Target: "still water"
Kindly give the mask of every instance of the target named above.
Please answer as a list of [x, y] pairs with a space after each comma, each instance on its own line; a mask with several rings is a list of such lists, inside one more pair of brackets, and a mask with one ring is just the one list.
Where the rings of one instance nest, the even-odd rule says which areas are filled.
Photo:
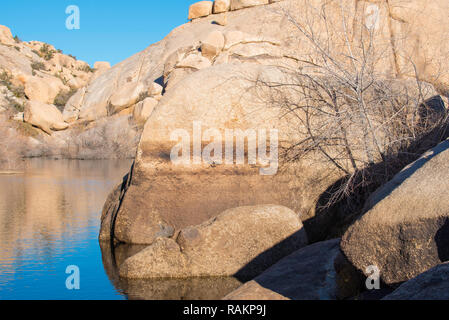
[[[130, 169], [131, 161], [82, 161], [33, 159], [25, 161], [23, 170], [14, 174], [0, 174], [0, 299], [122, 299], [127, 298], [122, 292], [114, 287], [106, 274], [102, 263], [100, 246], [97, 240], [102, 206], [110, 190], [121, 181], [121, 177]], [[76, 265], [80, 268], [81, 289], [74, 291], [67, 290], [65, 283], [68, 276], [65, 272], [68, 265]]]
[[[99, 245], [98, 239], [101, 211], [108, 194], [129, 170], [132, 161], [81, 161], [33, 159], [25, 161], [23, 170], [9, 174], [0, 171], [0, 300], [19, 299], [94, 299], [219, 299], [240, 285], [240, 282], [232, 278], [176, 280], [139, 280], [128, 281], [118, 278], [118, 266], [128, 257], [145, 247], [121, 245], [112, 251], [108, 243]], [[80, 271], [80, 290], [67, 290], [66, 285], [66, 267], [76, 265]]]

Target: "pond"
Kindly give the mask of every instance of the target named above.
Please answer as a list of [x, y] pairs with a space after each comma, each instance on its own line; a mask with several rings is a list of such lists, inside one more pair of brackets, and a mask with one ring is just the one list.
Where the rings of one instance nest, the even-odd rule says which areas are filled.
[[[102, 207], [110, 191], [120, 182], [131, 166], [131, 161], [111, 161], [29, 159], [25, 161], [23, 170], [12, 172], [0, 172], [0, 300], [21, 299], [79, 299], [83, 300], [140, 299], [219, 299], [240, 285], [240, 282], [232, 278], [176, 280], [153, 280], [127, 281], [118, 277], [117, 266], [126, 258], [145, 247], [121, 245], [112, 251], [108, 243], [99, 245], [98, 236]], [[66, 273], [68, 266], [76, 266], [80, 271], [80, 290], [69, 290], [66, 285], [66, 279], [72, 275]]]

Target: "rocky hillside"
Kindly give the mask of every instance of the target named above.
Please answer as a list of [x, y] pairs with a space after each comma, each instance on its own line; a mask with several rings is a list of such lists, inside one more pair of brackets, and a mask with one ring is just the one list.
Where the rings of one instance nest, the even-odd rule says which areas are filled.
[[[57, 78], [51, 66], [58, 54], [43, 44], [34, 54], [30, 44], [14, 49], [16, 42], [8, 33], [3, 48], [12, 53], [30, 49], [31, 58], [24, 58], [31, 76], [22, 78], [10, 68], [5, 74], [8, 95], [20, 94], [12, 100], [25, 105], [23, 119], [20, 114], [12, 120], [40, 130], [35, 145], [45, 145], [56, 154], [83, 157], [101, 155], [126, 156], [131, 153], [136, 159], [129, 173], [109, 196], [103, 210], [100, 240], [116, 244], [142, 244], [145, 249], [120, 263], [115, 273], [123, 278], [179, 278], [232, 275], [241, 280], [252, 280], [227, 298], [338, 299], [356, 297], [362, 290], [370, 266], [380, 267], [382, 283], [391, 291], [402, 283], [447, 260], [447, 185], [448, 178], [441, 173], [447, 152], [447, 99], [449, 95], [448, 44], [445, 40], [449, 31], [446, 23], [447, 1], [403, 1], [218, 0], [195, 2], [188, 11], [189, 22], [175, 29], [164, 39], [111, 68], [97, 63], [95, 72], [85, 72], [85, 82], [75, 84], [77, 64], [57, 64], [68, 78]], [[181, 135], [188, 136], [182, 143], [182, 161], [174, 163], [173, 150]], [[45, 78], [63, 85], [57, 90], [32, 90], [33, 85], [47, 86]], [[67, 89], [73, 89], [70, 99], [59, 99]], [[441, 142], [431, 156], [420, 156]], [[33, 71], [34, 58], [45, 66]], [[244, 151], [233, 150], [240, 145]]]
[[[253, 277], [296, 246], [304, 247], [302, 235], [306, 231], [309, 244], [325, 240], [331, 240], [303, 248], [275, 265], [230, 297], [339, 299], [355, 297], [363, 288], [367, 254], [360, 253], [365, 247], [371, 250], [372, 263], [378, 266], [389, 289], [444, 260], [432, 244], [425, 265], [410, 264], [411, 272], [404, 269], [403, 247], [415, 254], [410, 244], [403, 244], [402, 232], [412, 239], [416, 225], [426, 227], [419, 239], [432, 239], [442, 229], [444, 210], [439, 210], [423, 223], [420, 208], [406, 228], [387, 215], [396, 213], [383, 208], [380, 213], [368, 213], [354, 226], [355, 221], [368, 209], [363, 207], [369, 195], [424, 152], [447, 137], [447, 66], [444, 62], [449, 52], [447, 44], [441, 42], [446, 33], [442, 8], [448, 8], [447, 2], [405, 1], [271, 1], [201, 1], [190, 7], [190, 22], [174, 30], [164, 39], [109, 70], [87, 86], [86, 92], [76, 105], [67, 105], [64, 114], [74, 121], [92, 121], [127, 110], [146, 123], [138, 146], [136, 161], [123, 182], [111, 193], [104, 207], [100, 241], [147, 245], [146, 249], [122, 262], [117, 273], [123, 278], [174, 278], [233, 275], [240, 279]], [[225, 131], [278, 130], [278, 145], [266, 135], [259, 139], [269, 141], [270, 156], [279, 154], [278, 160], [269, 157], [263, 161], [238, 163], [237, 157], [226, 163], [218, 156], [209, 161], [197, 161], [189, 154], [183, 163], [173, 163], [170, 158], [175, 144], [173, 133], [180, 129], [190, 137], [207, 132], [197, 149], [221, 135], [213, 155], [221, 146], [237, 144], [234, 136], [226, 137]], [[298, 280], [305, 288], [281, 281], [293, 266], [314, 281]], [[387, 244], [378, 239], [384, 236], [397, 242], [397, 249], [391, 251], [392, 266], [386, 267], [383, 259], [390, 256], [376, 249]], [[286, 208], [295, 211], [298, 226], [292, 221], [277, 227], [276, 220], [282, 218]], [[378, 242], [360, 248], [365, 234]], [[250, 154], [249, 145], [258, 139], [249, 136], [245, 156]], [[183, 147], [195, 147], [195, 141], [189, 140]], [[344, 254], [340, 253], [340, 239], [343, 235]], [[149, 111], [144, 115], [139, 115], [146, 105]], [[248, 225], [257, 225], [259, 230], [252, 230]], [[372, 221], [383, 221], [380, 227]], [[372, 235], [377, 229], [385, 232]], [[273, 234], [282, 235], [281, 241]]]
[[[110, 151], [106, 157], [114, 157], [112, 153], [125, 150], [114, 149], [97, 133], [91, 130], [105, 129], [109, 138], [122, 134], [115, 127], [130, 127], [123, 119], [113, 119], [94, 124], [82, 123], [73, 125], [62, 115], [67, 102], [76, 100], [89, 84], [111, 67], [108, 62], [97, 62], [92, 69], [86, 62], [77, 59], [73, 56], [64, 54], [52, 45], [37, 41], [24, 42], [20, 40], [18, 36], [13, 37], [9, 28], [0, 25], [0, 129], [2, 133], [0, 144], [5, 151], [0, 156], [0, 162], [5, 162], [13, 165], [17, 157], [26, 156], [56, 156], [97, 158], [106, 152], [99, 147], [104, 143]], [[132, 156], [136, 142], [137, 131], [130, 137], [124, 137], [132, 141], [131, 152], [125, 156]], [[95, 145], [90, 148], [83, 148], [83, 144], [93, 143], [98, 140]]]

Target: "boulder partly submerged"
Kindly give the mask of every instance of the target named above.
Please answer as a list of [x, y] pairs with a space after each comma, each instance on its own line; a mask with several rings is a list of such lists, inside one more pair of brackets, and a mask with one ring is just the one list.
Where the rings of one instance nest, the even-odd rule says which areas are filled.
[[216, 217], [198, 226], [182, 229], [176, 239], [166, 238], [158, 238], [153, 244], [137, 254], [127, 259], [120, 267], [120, 276], [124, 278], [176, 278], [233, 276], [237, 278], [251, 279], [259, 274], [282, 258], [307, 244], [307, 237], [298, 216], [288, 208], [272, 205], [265, 206], [243, 207], [228, 210]]
[[[249, 78], [282, 77], [282, 73], [275, 68], [253, 64], [242, 64], [241, 66], [225, 65], [216, 66], [196, 72], [176, 85], [176, 90], [168, 91], [157, 105], [146, 123], [140, 142], [131, 181], [116, 216], [114, 235], [118, 241], [137, 244], [151, 244], [156, 238], [167, 234], [167, 229], [176, 232], [186, 227], [200, 224], [228, 209], [243, 206], [275, 204], [287, 206], [298, 213], [298, 207], [293, 205], [299, 192], [290, 186], [303, 178], [292, 177], [292, 173], [278, 172], [277, 153], [268, 154], [269, 148], [279, 142], [287, 140], [289, 133], [284, 122], [280, 121], [279, 111], [272, 108], [265, 108], [263, 101], [257, 99], [258, 92], [253, 90], [254, 84]], [[173, 150], [180, 143], [173, 140], [173, 135], [181, 131], [192, 142], [196, 139], [202, 140], [194, 143], [201, 143], [201, 153], [205, 152], [207, 144], [222, 138], [223, 142], [239, 137], [245, 139], [246, 130], [256, 133], [261, 130], [266, 133], [267, 143], [265, 151], [268, 163], [262, 164], [259, 157], [257, 163], [249, 164], [247, 158], [243, 164], [236, 164], [236, 158], [226, 165], [222, 160], [213, 163], [200, 159], [199, 163], [192, 161], [185, 163], [176, 163], [172, 158]], [[221, 137], [214, 136], [210, 141], [204, 140], [201, 133], [197, 139], [194, 130], [200, 127], [203, 134], [213, 131], [221, 133]], [[195, 152], [186, 148], [177, 153], [183, 155]], [[231, 138], [225, 137], [227, 128], [235, 133]], [[303, 177], [310, 177], [304, 170], [299, 173]], [[249, 134], [246, 138], [254, 141], [256, 137]], [[106, 216], [105, 221], [110, 220], [112, 216]], [[274, 129], [279, 129], [276, 137]], [[223, 147], [221, 142], [217, 148]]]
[[350, 262], [363, 273], [370, 266], [378, 266], [382, 280], [389, 285], [397, 284], [409, 280], [418, 275], [441, 263], [449, 260], [449, 200], [449, 172], [448, 168], [449, 158], [449, 140], [446, 140], [404, 169], [389, 182], [373, 194], [366, 203], [366, 213], [353, 225], [349, 229], [343, 237], [341, 247]]
[[391, 294], [386, 296], [383, 300], [449, 300], [449, 263], [443, 263], [419, 275], [415, 278], [404, 283]]

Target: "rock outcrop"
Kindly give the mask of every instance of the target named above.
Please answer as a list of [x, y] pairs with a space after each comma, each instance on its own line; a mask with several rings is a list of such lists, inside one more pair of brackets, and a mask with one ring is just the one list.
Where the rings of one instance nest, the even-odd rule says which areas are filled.
[[419, 275], [415, 278], [408, 281], [403, 284], [392, 293], [386, 296], [383, 300], [449, 300], [449, 263], [443, 263]]
[[212, 1], [200, 1], [190, 6], [189, 9], [188, 19], [196, 19], [202, 17], [208, 16], [212, 13], [213, 3]]
[[338, 274], [341, 270], [336, 268], [337, 260], [341, 254], [339, 246], [340, 239], [336, 239], [323, 242], [316, 243], [301, 249], [281, 260], [253, 280], [245, 284], [224, 298], [226, 300], [332, 300], [346, 298], [357, 295], [357, 286], [350, 288], [345, 281], [344, 273]]
[[144, 100], [138, 103], [135, 107], [133, 113], [133, 117], [136, 122], [142, 124], [144, 124], [148, 119], [151, 115], [158, 102], [155, 98], [149, 97]]
[[[252, 81], [233, 76], [241, 73], [250, 79], [261, 77], [282, 77], [282, 74], [272, 67], [263, 67], [253, 64], [242, 64], [238, 66], [228, 65], [215, 66], [194, 73], [186, 79], [180, 81], [173, 89], [167, 92], [155, 108], [147, 122], [141, 138], [139, 150], [132, 176], [132, 181], [117, 215], [115, 227], [115, 237], [121, 242], [141, 244], [151, 244], [157, 237], [161, 227], [179, 230], [191, 225], [197, 225], [219, 214], [225, 210], [238, 206], [275, 203], [286, 205], [294, 203], [296, 194], [285, 186], [292, 183], [294, 173], [290, 172], [276, 175], [278, 168], [275, 160], [270, 164], [240, 165], [236, 166], [216, 163], [205, 162], [182, 164], [173, 164], [170, 155], [177, 142], [171, 139], [174, 131], [181, 129], [193, 139], [194, 122], [202, 122], [202, 133], [213, 127], [223, 130], [223, 144], [226, 139], [224, 128], [235, 130], [239, 138], [247, 130], [264, 130], [267, 139], [274, 144], [277, 138], [281, 141], [288, 139], [288, 129], [278, 131], [281, 136], [275, 137], [269, 128], [284, 128], [282, 121], [275, 121], [278, 117], [277, 110], [267, 109], [256, 114], [256, 110], [262, 110], [263, 101], [258, 101], [255, 97], [258, 91], [251, 91]], [[141, 190], [146, 190], [143, 198]], [[179, 153], [188, 153], [186, 149]]]
[[[120, 276], [126, 278], [178, 278], [220, 276], [232, 276], [249, 279], [257, 275], [283, 257], [307, 244], [307, 237], [300, 221], [295, 213], [285, 207], [273, 206], [242, 207], [228, 210], [215, 218], [200, 225], [186, 228], [180, 231], [176, 239], [158, 238], [152, 245], [126, 260], [120, 267]], [[173, 231], [161, 229], [157, 231], [163, 236], [168, 232], [173, 233]]]
[[0, 25], [0, 43], [7, 45], [14, 45], [15, 43], [15, 41], [9, 28], [5, 26]]
[[32, 101], [36, 101], [41, 102], [47, 104], [53, 104], [56, 97], [61, 91], [67, 91], [71, 89], [64, 85], [62, 81], [58, 78], [52, 77], [43, 77], [31, 76], [27, 81], [25, 85], [25, 93], [28, 98]]
[[343, 237], [341, 247], [350, 262], [362, 272], [366, 272], [366, 268], [373, 265], [379, 267], [381, 279], [388, 285], [397, 284], [409, 280], [435, 266], [449, 259], [449, 195], [448, 183], [449, 179], [449, 172], [447, 168], [449, 160], [449, 140], [446, 140], [404, 169], [391, 181], [374, 193], [366, 203], [366, 214], [351, 227]]
[[[316, 49], [285, 17], [281, 9], [288, 8], [294, 19], [307, 22], [307, 16], [319, 11], [306, 10], [311, 4], [302, 0], [272, 3], [243, 10], [227, 12], [227, 24], [223, 26], [214, 24], [214, 16], [198, 19], [175, 30], [163, 40], [111, 69], [90, 85], [79, 112], [79, 120], [90, 121], [106, 116], [111, 96], [129, 80], [147, 86], [155, 81], [164, 84], [163, 96], [148, 120], [140, 143], [131, 185], [125, 196], [117, 218], [117, 239], [129, 243], [152, 243], [154, 235], [140, 231], [147, 228], [153, 229], [155, 224], [162, 223], [178, 230], [192, 224], [199, 224], [227, 209], [239, 206], [275, 203], [287, 206], [299, 213], [304, 221], [314, 216], [318, 197], [332, 184], [340, 178], [338, 174], [322, 179], [322, 173], [329, 169], [305, 163], [289, 172], [281, 172], [274, 177], [260, 177], [258, 168], [244, 166], [232, 169], [219, 165], [172, 166], [169, 158], [174, 142], [170, 140], [173, 130], [185, 128], [192, 138], [193, 121], [201, 121], [205, 130], [213, 128], [223, 131], [227, 129], [255, 130], [277, 128], [283, 136], [279, 139], [287, 145], [299, 137], [291, 129], [295, 126], [286, 127], [278, 110], [267, 108], [260, 104], [265, 93], [249, 90], [261, 75], [275, 82], [284, 79], [281, 70], [299, 70], [307, 66], [304, 62], [316, 58]], [[403, 75], [395, 62], [401, 47], [392, 47], [392, 39], [401, 38], [401, 30], [390, 29], [389, 9], [399, 10], [399, 4], [378, 2], [380, 23], [373, 34], [376, 45], [376, 73], [379, 77], [392, 78]], [[344, 38], [339, 37], [342, 18], [347, 19], [348, 26], [367, 22], [365, 15], [370, 3], [347, 1], [344, 6], [328, 3], [324, 7], [329, 13], [325, 22], [317, 18], [314, 25], [318, 37], [326, 37], [326, 22], [338, 29], [330, 37], [333, 50], [346, 46]], [[434, 13], [434, 4], [423, 7]], [[323, 181], [313, 188], [309, 187], [314, 181]], [[428, 46], [438, 47], [439, 43], [435, 41]], [[354, 48], [359, 46], [355, 35]], [[436, 18], [445, 21], [441, 15], [436, 14]], [[350, 34], [358, 34], [357, 27]], [[417, 24], [414, 34], [420, 30]], [[140, 226], [135, 224], [138, 216]]]
[[[51, 45], [37, 41], [24, 42], [17, 37], [13, 38], [9, 29], [4, 26], [0, 26], [0, 96], [0, 109], [9, 114], [16, 114], [25, 110], [24, 116], [13, 117], [14, 122], [12, 126], [20, 126], [20, 122], [25, 122], [37, 128], [25, 132], [33, 132], [33, 147], [45, 145], [47, 149], [51, 149], [53, 145], [61, 145], [59, 139], [54, 136], [48, 137], [53, 131], [69, 129], [56, 106], [62, 109], [72, 94], [78, 90], [80, 94], [75, 97], [69, 108], [72, 112], [63, 117], [71, 123], [79, 119], [75, 110], [81, 105], [84, 89], [80, 89], [87, 85], [91, 79], [92, 73], [88, 64], [73, 57], [62, 53]], [[16, 137], [19, 139], [28, 137]], [[29, 150], [32, 155], [33, 150]]]

